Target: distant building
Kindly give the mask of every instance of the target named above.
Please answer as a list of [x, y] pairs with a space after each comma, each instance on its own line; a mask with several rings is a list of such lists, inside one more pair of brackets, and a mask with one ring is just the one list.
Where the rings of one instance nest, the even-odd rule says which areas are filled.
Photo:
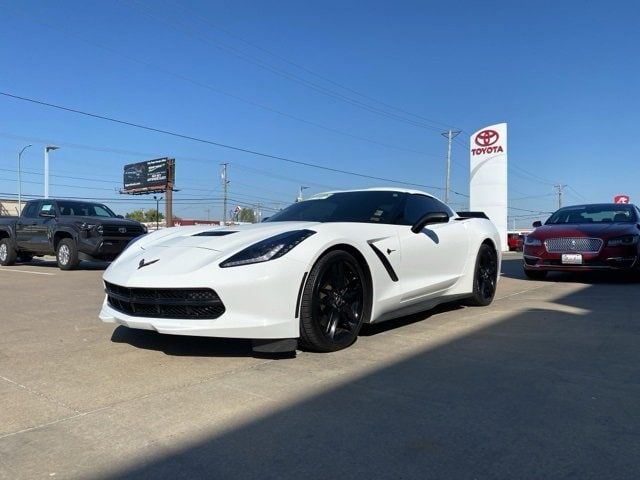
[[[19, 202], [15, 199], [4, 199], [0, 198], [0, 216], [20, 216]], [[24, 205], [26, 200], [21, 203], [24, 208]]]

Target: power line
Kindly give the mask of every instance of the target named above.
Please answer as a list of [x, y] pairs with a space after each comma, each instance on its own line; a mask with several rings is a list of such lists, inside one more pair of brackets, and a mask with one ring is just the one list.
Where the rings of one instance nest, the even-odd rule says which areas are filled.
[[86, 39], [78, 34], [35, 18], [25, 16], [25, 18], [50, 28], [55, 32], [65, 34], [90, 45], [101, 49], [130, 61], [175, 77], [179, 79], [222, 95], [296, 121], [337, 134], [345, 136], [380, 146], [401, 151], [427, 156], [438, 157], [438, 155], [410, 148], [384, 142], [348, 132], [297, 116], [255, 101], [240, 96], [220, 89], [210, 84], [167, 69], [148, 61], [137, 58], [91, 40]]
[[[453, 125], [429, 119], [396, 106], [390, 104], [363, 93], [316, 72], [300, 64], [273, 52], [261, 46], [251, 42], [209, 21], [206, 17], [198, 16], [197, 19], [208, 26], [221, 31], [230, 36], [252, 47], [284, 62], [324, 81], [366, 99], [387, 107], [430, 123], [437, 124], [447, 128], [452, 128]], [[180, 4], [174, 4], [180, 7], [184, 6]]]
[[[47, 102], [0, 91], [0, 95], [10, 98], [80, 115], [102, 120], [131, 127], [193, 141], [248, 154], [295, 164], [337, 173], [404, 185], [439, 190], [445, 190], [441, 187], [438, 187], [381, 177], [350, 171], [334, 168], [288, 158], [277, 155], [269, 154], [250, 149], [226, 144], [193, 136], [154, 127], [144, 125], [99, 114], [84, 111]], [[464, 196], [466, 195], [457, 192], [452, 192]]]
[[422, 128], [439, 131], [443, 128], [411, 120], [406, 118], [344, 95], [328, 88], [299, 76], [283, 70], [271, 64], [255, 58], [236, 48], [223, 42], [217, 41], [210, 38], [193, 29], [190, 25], [178, 21], [174, 18], [172, 22], [159, 17], [149, 12], [147, 7], [138, 4], [142, 14], [148, 17], [165, 24], [174, 29], [178, 29], [173, 23], [181, 25], [183, 31], [190, 32], [192, 36], [204, 42], [212, 45], [216, 48], [224, 51], [246, 62], [250, 63], [293, 82], [299, 84], [324, 95], [347, 103], [375, 114], [379, 115]]

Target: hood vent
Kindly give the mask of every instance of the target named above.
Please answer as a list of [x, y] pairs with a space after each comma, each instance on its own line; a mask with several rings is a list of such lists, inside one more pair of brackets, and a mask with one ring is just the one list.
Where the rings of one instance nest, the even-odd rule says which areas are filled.
[[193, 235], [194, 236], [205, 236], [210, 237], [225, 236], [230, 234], [237, 233], [236, 231], [221, 231], [214, 230], [210, 231], [207, 231], [203, 232]]

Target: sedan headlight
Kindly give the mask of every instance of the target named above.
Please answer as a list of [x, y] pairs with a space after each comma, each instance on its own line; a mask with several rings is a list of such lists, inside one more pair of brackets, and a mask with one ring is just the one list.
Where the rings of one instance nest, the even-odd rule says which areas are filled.
[[532, 246], [540, 246], [542, 245], [542, 241], [541, 240], [536, 238], [529, 235], [528, 234], [525, 238], [525, 245]]
[[290, 251], [307, 238], [317, 233], [307, 229], [288, 232], [271, 237], [244, 249], [221, 263], [220, 267], [224, 268], [264, 262], [281, 257]]
[[612, 238], [607, 241], [607, 246], [629, 246], [636, 245], [638, 242], [639, 235], [625, 235], [618, 237]]

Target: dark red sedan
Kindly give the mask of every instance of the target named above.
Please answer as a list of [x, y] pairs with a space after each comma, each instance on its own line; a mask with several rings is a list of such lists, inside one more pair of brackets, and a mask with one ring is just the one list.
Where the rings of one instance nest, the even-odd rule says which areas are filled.
[[562, 208], [555, 212], [543, 225], [539, 221], [534, 223], [535, 230], [526, 236], [524, 244], [524, 272], [529, 279], [543, 279], [549, 271], [633, 270], [640, 272], [640, 249], [639, 245], [640, 227], [640, 210], [633, 204], [590, 204]]

